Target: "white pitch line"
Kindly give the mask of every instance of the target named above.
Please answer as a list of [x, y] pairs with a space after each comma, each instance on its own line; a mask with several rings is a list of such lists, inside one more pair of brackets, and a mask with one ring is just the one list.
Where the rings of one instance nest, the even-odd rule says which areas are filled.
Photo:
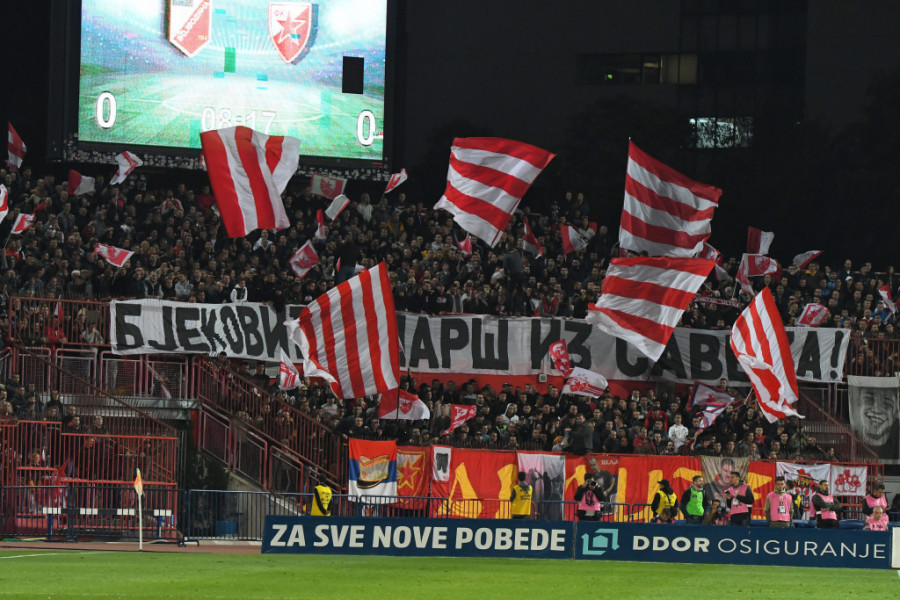
[[90, 554], [99, 553], [99, 551], [88, 551], [84, 552], [80, 552], [74, 553], [66, 552], [56, 553], [46, 552], [35, 554], [18, 555], [8, 556], [0, 556], [0, 559], [11, 559], [31, 557], [54, 556], [68, 554]]

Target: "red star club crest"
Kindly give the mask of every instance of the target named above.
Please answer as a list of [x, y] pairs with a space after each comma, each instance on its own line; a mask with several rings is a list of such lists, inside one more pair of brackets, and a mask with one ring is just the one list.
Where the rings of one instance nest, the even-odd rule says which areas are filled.
[[312, 17], [313, 11], [311, 3], [282, 2], [273, 2], [269, 4], [268, 17], [268, 26], [270, 38], [285, 62], [291, 63], [300, 55], [308, 43], [312, 26]]

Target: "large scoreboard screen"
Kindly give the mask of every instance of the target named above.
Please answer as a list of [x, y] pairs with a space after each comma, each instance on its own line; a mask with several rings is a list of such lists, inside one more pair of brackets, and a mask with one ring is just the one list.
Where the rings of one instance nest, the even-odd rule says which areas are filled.
[[386, 54], [388, 0], [321, 0], [310, 2], [255, 0], [82, 0], [77, 131], [79, 141], [183, 149], [199, 149], [201, 132], [241, 124], [265, 133], [298, 137], [302, 156], [377, 161], [384, 160]]

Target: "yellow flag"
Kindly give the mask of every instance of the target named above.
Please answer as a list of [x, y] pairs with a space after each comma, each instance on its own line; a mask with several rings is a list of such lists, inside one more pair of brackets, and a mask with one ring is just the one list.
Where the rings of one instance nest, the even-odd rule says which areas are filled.
[[139, 496], [143, 496], [143, 486], [142, 482], [140, 469], [136, 469], [136, 478], [134, 482], [134, 488], [136, 492]]

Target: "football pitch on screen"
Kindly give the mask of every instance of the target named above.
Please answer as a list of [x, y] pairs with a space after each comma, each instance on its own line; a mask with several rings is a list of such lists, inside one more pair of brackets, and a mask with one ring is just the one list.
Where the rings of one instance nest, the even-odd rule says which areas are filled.
[[[382, 114], [384, 97], [378, 95], [380, 89], [361, 95], [341, 93], [340, 88], [324, 92], [320, 86], [259, 79], [228, 73], [220, 78], [158, 74], [149, 74], [134, 78], [110, 78], [98, 68], [82, 75], [79, 122], [83, 141], [200, 149], [200, 132], [208, 130], [243, 125], [264, 133], [297, 137], [301, 142], [301, 156], [341, 156], [370, 160], [381, 160], [383, 147], [383, 123], [374, 123], [376, 131], [369, 131], [373, 121], [365, 121], [363, 131], [359, 131], [361, 113]], [[264, 101], [246, 91], [264, 87]], [[110, 112], [109, 94], [114, 97], [115, 113]], [[98, 118], [105, 121], [106, 128], [98, 126]], [[368, 145], [360, 144], [360, 135], [367, 140]], [[105, 93], [107, 100], [98, 102]]]
[[263, 599], [280, 598], [360, 598], [497, 599], [518, 596], [530, 598], [658, 598], [675, 597], [730, 598], [764, 598], [797, 597], [811, 594], [818, 598], [888, 598], [900, 595], [900, 579], [894, 570], [826, 569], [783, 567], [515, 559], [293, 555], [45, 551], [30, 549], [0, 552], [0, 598], [189, 598], [194, 599], [217, 598]]

